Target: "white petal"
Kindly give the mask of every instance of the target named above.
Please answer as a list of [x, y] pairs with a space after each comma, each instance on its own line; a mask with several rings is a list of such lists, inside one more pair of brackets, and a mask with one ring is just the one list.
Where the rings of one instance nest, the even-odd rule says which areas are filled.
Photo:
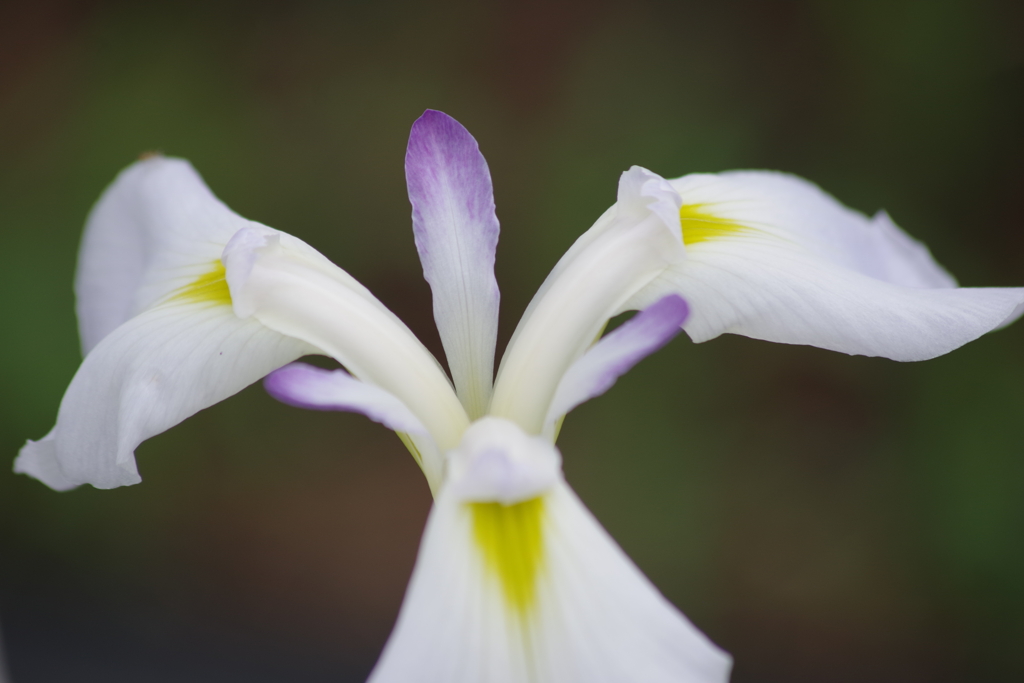
[[78, 487], [78, 483], [68, 478], [63, 472], [57, 459], [54, 435], [55, 430], [51, 430], [48, 434], [38, 441], [28, 440], [21, 450], [14, 464], [14, 472], [29, 475], [42, 482], [57, 491], [65, 491]]
[[494, 354], [498, 321], [499, 293], [493, 270], [499, 231], [489, 170], [475, 140], [463, 126], [443, 112], [428, 110], [413, 124], [406, 157], [406, 174], [413, 215], [414, 234], [425, 277], [432, 288], [434, 315], [459, 397], [472, 417], [480, 417], [487, 408], [492, 388]]
[[191, 415], [230, 396], [285, 363], [316, 350], [303, 342], [273, 332], [254, 320], [239, 320], [228, 304], [174, 301], [149, 309], [109, 333], [85, 358], [62, 400], [52, 437], [26, 446], [17, 459], [15, 469], [37, 477], [58, 490], [86, 483], [101, 488], [111, 488], [140, 482], [133, 451], [142, 441], [162, 432]]
[[911, 237], [896, 225], [886, 211], [880, 211], [872, 218], [870, 228], [863, 232], [868, 243], [863, 248], [865, 255], [861, 272], [893, 284], [908, 287], [937, 288], [957, 288], [957, 280], [935, 261], [926, 245]]
[[[773, 236], [795, 244], [829, 262], [889, 283], [910, 287], [948, 288], [957, 286], [955, 279], [933, 259], [926, 246], [911, 237], [894, 224], [886, 212], [880, 212], [872, 219], [844, 206], [812, 183], [796, 176], [771, 171], [736, 171], [719, 174], [693, 174], [669, 181], [680, 194], [684, 206], [710, 215], [724, 223], [749, 228], [733, 235]], [[683, 239], [690, 245], [688, 220], [683, 219]]]
[[216, 200], [187, 162], [154, 156], [127, 168], [102, 196], [89, 219], [83, 241], [76, 284], [83, 345], [88, 353], [64, 396], [54, 430], [41, 441], [25, 444], [14, 467], [60, 490], [86, 483], [107, 488], [139, 482], [133, 451], [144, 440], [167, 429], [196, 412], [230, 396], [285, 363], [318, 350], [307, 343], [278, 334], [252, 320], [240, 320], [234, 311], [221, 256], [225, 245], [239, 228], [259, 225], [240, 218]]
[[235, 231], [250, 223], [232, 212], [212, 194], [189, 163], [183, 160], [155, 156], [136, 163], [124, 170], [106, 190], [91, 212], [82, 238], [75, 283], [78, 318], [84, 356], [104, 337], [130, 318], [174, 291], [191, 283], [219, 259], [222, 249]]
[[[306, 341], [339, 361], [352, 375], [393, 395], [405, 405], [427, 429], [442, 451], [456, 446], [469, 421], [442, 368], [402, 322], [350, 276], [296, 238], [260, 228], [248, 228], [239, 232], [225, 250], [224, 257], [235, 310], [241, 316], [251, 316], [273, 330]], [[431, 463], [428, 468], [440, 467], [440, 463]]]
[[[732, 660], [715, 646], [657, 591], [606, 533], [563, 481], [540, 498], [509, 507], [496, 503], [467, 503], [445, 489], [430, 514], [414, 573], [395, 628], [369, 681], [375, 683], [722, 683], [727, 681]], [[495, 566], [500, 562], [520, 564], [520, 568]], [[512, 588], [508, 582], [525, 582]]]
[[923, 360], [944, 354], [1011, 320], [1024, 300], [1024, 288], [956, 288], [953, 278], [933, 260], [925, 247], [902, 232], [883, 212], [871, 220], [843, 206], [811, 184], [788, 175], [766, 172], [738, 172], [715, 175], [694, 175], [671, 181], [683, 199], [682, 237], [687, 244], [687, 259], [664, 273], [623, 307], [640, 307], [669, 292], [679, 293], [691, 304], [692, 314], [683, 329], [698, 343], [728, 332], [781, 343], [807, 344], [851, 354], [878, 356], [904, 361]]
[[671, 291], [686, 297], [694, 312], [683, 328], [695, 342], [707, 341], [725, 332], [774, 342], [809, 345], [850, 354], [884, 357], [900, 361], [926, 360], [948, 352], [1001, 325], [1024, 299], [1024, 289], [992, 288], [921, 289], [893, 285], [832, 264], [791, 245], [769, 240], [746, 239], [705, 245], [690, 250], [691, 257], [684, 266], [667, 272], [645, 292], [652, 297]]
[[473, 423], [459, 447], [451, 453], [448, 477], [431, 513], [410, 585], [394, 630], [369, 681], [373, 683], [719, 683], [727, 680], [732, 661], [659, 594], [588, 512], [561, 478], [559, 452], [546, 438], [529, 436], [508, 420], [488, 417]]
[[326, 370], [303, 363], [292, 363], [266, 376], [263, 386], [274, 398], [294, 406], [314, 410], [330, 410], [361, 413], [395, 431], [418, 435], [427, 433], [426, 428], [399, 399], [379, 387], [359, 381], [341, 369]]
[[561, 259], [530, 304], [510, 342], [498, 372], [490, 413], [513, 420], [531, 433], [540, 433], [543, 429], [549, 406], [560, 379], [567, 369], [592, 344], [607, 322], [627, 301], [667, 267], [683, 258], [684, 253], [679, 231], [679, 197], [666, 181], [642, 168], [635, 167], [621, 176], [618, 201], [613, 214], [607, 214]]

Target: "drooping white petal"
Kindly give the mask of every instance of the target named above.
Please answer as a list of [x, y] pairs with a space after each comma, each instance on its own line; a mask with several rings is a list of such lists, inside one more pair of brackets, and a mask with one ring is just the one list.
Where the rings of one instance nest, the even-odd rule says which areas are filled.
[[806, 250], [831, 263], [889, 283], [907, 287], [950, 288], [957, 286], [955, 279], [933, 259], [927, 247], [901, 230], [883, 210], [870, 220], [862, 214], [846, 207], [812, 183], [794, 175], [767, 171], [736, 171], [719, 174], [693, 174], [669, 181], [680, 193], [683, 205], [681, 212], [683, 239], [691, 247], [725, 237], [771, 236], [800, 245]]
[[281, 401], [297, 407], [315, 410], [329, 410], [361, 413], [393, 430], [410, 434], [426, 434], [427, 430], [418, 419], [399, 399], [379, 387], [359, 381], [341, 369], [326, 370], [303, 363], [292, 363], [266, 376], [263, 385], [270, 395]]
[[542, 432], [551, 401], [560, 379], [569, 367], [592, 343], [609, 319], [638, 291], [648, 284], [667, 267], [682, 260], [684, 251], [679, 229], [679, 196], [665, 180], [638, 166], [622, 175], [619, 186], [619, 200], [613, 212], [602, 217], [591, 233], [587, 235], [562, 258], [531, 302], [509, 344], [499, 370], [490, 412], [514, 421], [532, 434]]
[[681, 297], [670, 293], [603, 338], [570, 366], [559, 383], [547, 414], [545, 432], [552, 436], [554, 423], [580, 404], [604, 393], [623, 375], [645, 357], [658, 350], [679, 333], [690, 309]]
[[808, 182], [782, 174], [766, 172], [739, 172], [716, 175], [694, 175], [671, 181], [682, 197], [681, 220], [687, 258], [658, 277], [623, 308], [641, 307], [671, 291], [688, 300], [693, 312], [683, 329], [698, 343], [728, 332], [781, 343], [806, 344], [843, 352], [906, 361], [923, 360], [944, 354], [1011, 320], [1024, 300], [1024, 288], [956, 288], [954, 279], [932, 259], [926, 248], [902, 232], [884, 213], [871, 220], [845, 207]]
[[414, 235], [425, 277], [432, 288], [434, 315], [459, 397], [472, 418], [485, 413], [490, 398], [498, 319], [499, 293], [493, 270], [499, 231], [489, 170], [475, 140], [463, 126], [443, 112], [428, 110], [413, 124], [406, 157], [406, 175], [413, 216]]
[[394, 630], [369, 681], [373, 683], [697, 683], [725, 683], [731, 666], [730, 657], [715, 646], [653, 587], [589, 513], [560, 476], [549, 477], [547, 487], [510, 505], [480, 499], [489, 486], [496, 497], [504, 487], [493, 473], [500, 468], [513, 480], [521, 469], [540, 471], [558, 455], [548, 441], [549, 456], [537, 451], [515, 455], [506, 437], [487, 443], [483, 438], [469, 458], [506, 459], [504, 467], [475, 468], [466, 461], [444, 486], [431, 513], [407, 594]]
[[930, 288], [953, 288], [958, 286], [956, 279], [935, 260], [926, 246], [906, 233], [895, 224], [887, 212], [879, 211], [871, 220], [868, 230], [853, 230], [854, 234], [862, 234], [867, 244], [862, 248], [861, 272], [898, 286]]
[[79, 483], [67, 477], [63, 472], [56, 456], [55, 433], [57, 429], [52, 429], [49, 433], [37, 441], [28, 440], [21, 450], [15, 461], [14, 468], [15, 473], [26, 474], [44, 483], [56, 491], [66, 491], [77, 487]]
[[14, 470], [30, 474], [59, 490], [87, 483], [99, 488], [111, 488], [140, 482], [133, 451], [141, 442], [172, 427], [193, 414], [228, 397], [296, 357], [317, 351], [311, 346], [269, 330], [255, 320], [240, 320], [227, 303], [172, 300], [135, 316], [102, 339], [84, 360], [63, 398], [54, 431], [43, 440], [25, 445], [16, 461]]
[[694, 314], [684, 328], [695, 342], [705, 341], [727, 332], [780, 343], [805, 344], [850, 354], [880, 356], [900, 361], [924, 360], [942, 355], [1001, 325], [1024, 298], [1024, 290], [972, 288], [942, 289], [900, 288], [829, 264], [784, 245], [751, 242], [713, 245], [683, 268], [667, 273], [656, 283], [658, 295], [670, 290], [683, 294], [692, 303]]
[[62, 400], [55, 428], [42, 440], [25, 444], [14, 467], [61, 491], [87, 482], [102, 489], [139, 482], [133, 451], [144, 440], [167, 429], [196, 412], [230, 396], [276, 368], [317, 349], [306, 342], [281, 335], [252, 320], [242, 320], [234, 313], [221, 253], [236, 229], [254, 224], [239, 217], [214, 198], [187, 162], [156, 157], [138, 162], [121, 174], [104, 194], [91, 215], [85, 232], [76, 285], [84, 347], [88, 353]]
[[192, 283], [218, 261], [224, 246], [235, 232], [250, 222], [234, 213], [215, 197], [187, 161], [153, 155], [126, 168], [106, 190], [90, 213], [82, 238], [75, 281], [76, 304], [83, 354], [87, 354], [100, 340], [130, 318], [170, 294]]
[[[455, 446], [469, 421], [442, 368], [402, 322], [349, 275], [296, 238], [252, 226], [237, 233], [223, 253], [236, 314], [251, 317], [279, 333], [306, 341], [339, 361], [353, 376], [394, 396], [414, 414], [442, 451]], [[443, 464], [436, 460], [422, 463], [432, 485], [439, 483]]]

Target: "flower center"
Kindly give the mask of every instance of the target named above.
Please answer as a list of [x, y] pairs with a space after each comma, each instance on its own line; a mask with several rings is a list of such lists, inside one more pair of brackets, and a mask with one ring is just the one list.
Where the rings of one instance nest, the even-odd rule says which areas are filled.
[[545, 438], [526, 434], [517, 424], [489, 415], [471, 424], [458, 447], [448, 454], [448, 487], [470, 515], [474, 544], [479, 553], [487, 580], [497, 585], [510, 611], [523, 617], [535, 603], [538, 580], [544, 564], [545, 541], [544, 537], [545, 501], [547, 492], [561, 480], [561, 458], [555, 446]]

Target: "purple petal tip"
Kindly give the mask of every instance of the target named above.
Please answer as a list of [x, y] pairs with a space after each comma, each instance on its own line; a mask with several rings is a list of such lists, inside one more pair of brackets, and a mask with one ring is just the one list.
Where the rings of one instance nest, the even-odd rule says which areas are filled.
[[690, 315], [690, 308], [686, 300], [682, 297], [676, 294], [669, 294], [659, 300], [645, 309], [639, 314], [645, 317], [654, 318], [664, 321], [667, 325], [670, 321], [676, 326], [682, 326]]
[[276, 370], [265, 377], [263, 381], [264, 389], [270, 396], [283, 403], [299, 408], [319, 410], [323, 410], [322, 406], [299, 399], [295, 387], [296, 383], [307, 377], [316, 378], [320, 373], [329, 374], [330, 372], [305, 363], [294, 362]]
[[428, 109], [414, 122], [411, 129], [407, 152], [407, 157], [428, 154], [431, 149], [436, 153], [445, 147], [467, 145], [475, 149], [477, 145], [475, 140], [466, 128], [456, 119], [441, 111]]

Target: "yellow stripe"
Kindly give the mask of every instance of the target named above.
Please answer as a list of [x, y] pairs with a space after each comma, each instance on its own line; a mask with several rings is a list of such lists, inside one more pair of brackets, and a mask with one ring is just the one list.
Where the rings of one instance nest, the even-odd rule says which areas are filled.
[[190, 303], [207, 303], [231, 305], [232, 301], [229, 288], [226, 281], [226, 269], [219, 259], [212, 264], [212, 270], [199, 276], [196, 280], [180, 289], [171, 297], [170, 301], [184, 301]]
[[733, 221], [717, 217], [705, 210], [706, 204], [690, 204], [681, 206], [680, 215], [683, 241], [686, 246], [739, 233], [750, 231], [749, 227]]
[[543, 534], [544, 502], [542, 496], [512, 505], [493, 502], [468, 503], [472, 510], [475, 541], [483, 555], [485, 567], [500, 583], [506, 602], [521, 615], [529, 611], [536, 599], [536, 587], [538, 576], [543, 565]]

